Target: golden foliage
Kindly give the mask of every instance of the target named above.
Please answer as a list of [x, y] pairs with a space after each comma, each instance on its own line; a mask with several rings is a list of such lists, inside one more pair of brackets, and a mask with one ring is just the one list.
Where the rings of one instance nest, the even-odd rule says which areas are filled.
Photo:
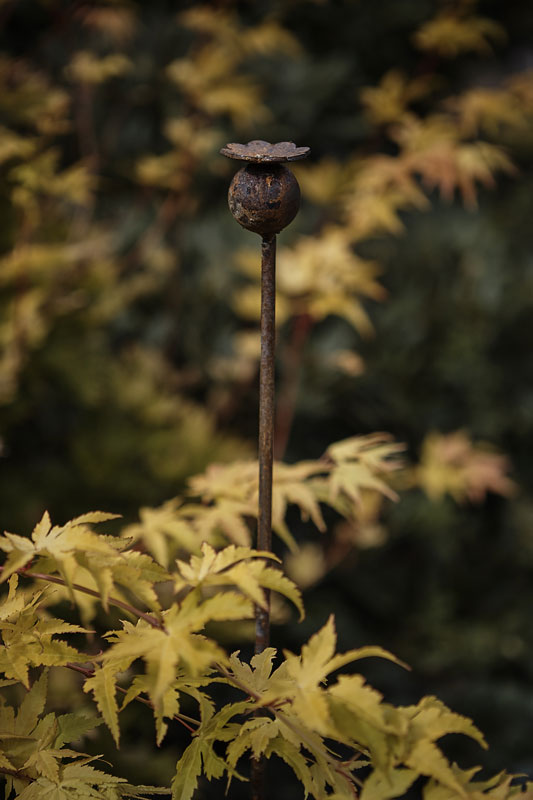
[[82, 657], [78, 650], [63, 640], [52, 637], [60, 634], [87, 633], [85, 628], [59, 620], [51, 620], [40, 617], [39, 608], [46, 598], [50, 601], [51, 590], [47, 588], [48, 599], [42, 590], [18, 591], [18, 576], [13, 574], [9, 581], [9, 593], [0, 606], [0, 630], [3, 644], [0, 650], [0, 670], [8, 679], [20, 682], [29, 689], [29, 667], [64, 665], [71, 661]]
[[208, 5], [200, 5], [179, 14], [178, 22], [197, 33], [211, 37], [213, 42], [229, 51], [236, 51], [242, 57], [243, 55], [269, 53], [279, 51], [295, 56], [301, 52], [296, 39], [291, 35], [289, 31], [273, 19], [265, 19], [260, 24], [253, 26], [244, 26], [234, 11], [221, 8], [216, 9]]
[[35, 127], [37, 133], [48, 136], [65, 133], [71, 127], [68, 116], [70, 109], [70, 98], [66, 91], [52, 86], [42, 73], [33, 70], [21, 60], [12, 61], [3, 56], [0, 60], [0, 108], [10, 121], [17, 125], [21, 123]]
[[[156, 787], [136, 787], [128, 785], [126, 780], [96, 769], [91, 764], [100, 758], [79, 752], [64, 746], [85, 735], [101, 723], [97, 718], [77, 713], [57, 715], [51, 712], [45, 714], [48, 686], [48, 671], [44, 670], [33, 684], [18, 710], [3, 702], [0, 711], [0, 724], [2, 732], [2, 752], [0, 756], [1, 766], [6, 770], [6, 796], [12, 796], [13, 792], [24, 800], [37, 800], [44, 797], [53, 797], [59, 800], [75, 797], [107, 798], [117, 800], [121, 797], [141, 798], [154, 794], [164, 794], [169, 793]], [[12, 681], [3, 681], [4, 687]]]
[[39, 220], [40, 199], [44, 196], [52, 197], [62, 204], [75, 204], [83, 206], [88, 202], [94, 181], [84, 165], [78, 164], [64, 170], [58, 169], [59, 153], [56, 149], [49, 149], [36, 155], [11, 169], [8, 176], [13, 185], [12, 199], [15, 204], [21, 206], [31, 217], [36, 225]]
[[514, 169], [512, 163], [502, 148], [485, 141], [461, 142], [458, 138], [457, 129], [452, 120], [442, 115], [433, 115], [422, 121], [412, 117], [408, 118], [392, 132], [392, 137], [402, 148], [408, 170], [420, 176], [429, 190], [438, 188], [445, 199], [451, 201], [455, 189], [459, 190], [466, 205], [472, 207], [476, 207], [476, 181], [489, 188], [495, 184], [494, 173], [500, 171], [512, 173]]
[[363, 160], [358, 164], [350, 187], [346, 194], [344, 205], [348, 234], [354, 242], [377, 235], [402, 233], [403, 225], [399, 213], [408, 209], [423, 209], [428, 207], [429, 203], [404, 159], [377, 155]]
[[523, 107], [518, 98], [506, 89], [494, 89], [476, 88], [465, 92], [457, 98], [450, 98], [446, 105], [459, 117], [460, 128], [465, 136], [477, 136], [481, 131], [485, 131], [491, 136], [496, 137], [500, 132], [502, 128], [520, 128], [526, 125]]
[[413, 40], [416, 46], [423, 50], [434, 51], [443, 57], [452, 58], [464, 52], [476, 52], [480, 54], [491, 52], [491, 41], [499, 42], [506, 38], [504, 29], [493, 20], [469, 12], [469, 6], [473, 3], [465, 2], [458, 4], [456, 8], [447, 9], [438, 13], [435, 17], [421, 26], [413, 36]]
[[132, 63], [122, 54], [113, 54], [102, 58], [98, 58], [90, 51], [83, 50], [76, 53], [67, 67], [66, 72], [67, 76], [70, 80], [88, 84], [99, 84], [116, 77], [123, 75], [132, 69]]
[[[385, 291], [376, 279], [379, 269], [375, 262], [363, 259], [354, 252], [347, 229], [339, 226], [329, 226], [317, 237], [301, 237], [293, 248], [281, 248], [278, 256], [277, 277], [278, 320], [281, 324], [288, 316], [308, 315], [313, 321], [320, 321], [330, 315], [342, 317], [364, 336], [372, 333], [371, 322], [361, 302], [361, 298], [370, 298], [377, 301], [385, 299]], [[248, 286], [235, 292], [234, 305], [240, 315], [258, 319], [260, 310], [260, 293], [258, 283], [252, 288]], [[246, 250], [238, 253], [236, 257], [241, 269], [259, 282], [255, 252]]]
[[388, 124], [400, 120], [404, 115], [410, 104], [425, 97], [431, 91], [434, 80], [431, 76], [423, 76], [409, 80], [407, 76], [397, 69], [392, 69], [385, 74], [377, 87], [368, 87], [360, 90], [360, 99], [365, 108], [370, 122], [376, 125]]
[[[444, 735], [462, 733], [486, 747], [485, 740], [471, 720], [453, 712], [435, 697], [426, 697], [413, 706], [392, 706], [357, 673], [331, 675], [359, 659], [378, 656], [402, 664], [397, 658], [374, 645], [338, 654], [334, 617], [296, 653], [285, 651], [280, 664], [273, 669], [276, 650], [269, 647], [246, 663], [235, 653], [230, 656], [204, 630], [208, 622], [240, 620], [253, 615], [253, 603], [265, 605], [264, 588], [284, 593], [302, 609], [300, 595], [294, 584], [266, 561], [271, 555], [232, 545], [217, 552], [209, 545], [167, 574], [147, 556], [130, 549], [130, 541], [94, 533], [86, 526], [109, 519], [108, 513], [92, 512], [53, 529], [47, 514], [36, 526], [30, 539], [6, 533], [1, 547], [9, 553], [2, 575], [9, 578], [9, 593], [0, 606], [0, 628], [4, 644], [0, 660], [4, 687], [19, 681], [28, 686], [28, 667], [66, 665], [85, 674], [84, 691], [92, 694], [99, 712], [118, 745], [120, 730], [117, 690], [125, 695], [122, 708], [137, 697], [152, 706], [158, 744], [164, 739], [171, 721], [180, 720], [194, 735], [178, 761], [171, 789], [174, 798], [191, 798], [202, 772], [208, 779], [241, 777], [235, 768], [248, 750], [256, 758], [277, 755], [290, 765], [308, 793], [318, 800], [334, 795], [347, 800], [360, 782], [356, 772], [362, 765], [372, 767], [360, 792], [363, 797], [388, 799], [405, 790], [420, 777], [426, 777], [425, 796], [438, 799], [446, 795], [504, 800], [512, 795], [509, 776], [501, 775], [483, 784], [471, 781], [477, 770], [461, 771], [448, 761], [437, 743]], [[73, 751], [60, 751], [64, 742], [89, 730], [93, 723], [74, 715], [56, 720], [53, 714], [41, 719], [47, 695], [47, 673], [43, 672], [28, 693], [17, 714], [3, 703], [0, 710], [3, 727], [0, 768], [22, 798], [38, 798], [44, 790], [60, 793], [66, 785], [86, 793], [88, 785], [111, 786], [122, 781], [92, 770], [69, 773], [62, 756], [84, 758]], [[110, 602], [137, 619], [136, 624], [122, 619], [122, 628], [104, 633], [106, 647], [98, 656], [82, 653], [53, 636], [63, 633], [85, 633], [84, 628], [38, 613], [41, 591], [21, 592], [16, 573], [69, 586], [76, 593], [97, 594], [104, 607]], [[143, 600], [167, 577], [178, 594], [150, 614], [109, 594], [102, 577], [96, 593], [85, 582], [74, 585], [66, 565], [82, 557], [88, 574], [124, 568], [124, 563], [144, 560], [146, 586], [128, 579], [129, 596]], [[328, 457], [335, 467], [356, 462], [370, 470], [394, 470], [398, 447], [382, 436], [341, 442], [329, 448]], [[316, 474], [316, 465], [304, 464], [284, 469], [283, 493], [314, 516], [320, 512], [304, 484]], [[222, 471], [194, 480], [195, 491], [208, 497], [243, 496]], [[217, 709], [208, 688], [221, 679], [238, 689], [244, 697]], [[181, 715], [181, 696], [191, 697], [199, 704], [200, 720]], [[150, 787], [126, 787], [125, 796], [140, 797]], [[344, 478], [333, 492], [353, 495]], [[133, 676], [129, 666], [141, 660], [144, 669]], [[341, 759], [334, 753], [339, 745], [350, 754]], [[116, 682], [125, 673], [130, 686], [126, 689]]]
[[195, 57], [194, 62], [187, 59], [175, 60], [167, 69], [168, 77], [177, 85], [195, 107], [210, 116], [228, 114], [236, 127], [266, 120], [268, 116], [266, 109], [260, 102], [261, 88], [245, 75], [239, 75], [235, 56], [225, 51], [219, 52], [209, 47]]
[[235, 12], [202, 5], [182, 13], [178, 17], [179, 23], [193, 30], [205, 43], [192, 51], [188, 57], [174, 60], [167, 68], [168, 77], [177, 85], [194, 107], [210, 117], [227, 114], [235, 127], [244, 127], [269, 119], [268, 109], [261, 101], [262, 90], [258, 84], [242, 72], [241, 65], [250, 56], [281, 52], [294, 56], [299, 54], [298, 44], [288, 31], [271, 19], [252, 27], [242, 27]]
[[507, 475], [510, 467], [508, 458], [485, 443], [473, 443], [464, 430], [445, 435], [434, 432], [426, 437], [423, 444], [420, 464], [414, 469], [414, 480], [426, 493], [431, 500], [438, 500], [448, 493], [458, 502], [468, 501], [475, 503], [483, 502], [488, 491], [505, 496], [511, 496], [516, 490], [516, 485]]
[[307, 163], [303, 166], [298, 166], [297, 161], [291, 170], [296, 176], [302, 192], [303, 196], [318, 206], [335, 207], [339, 204], [341, 198], [348, 185], [351, 173], [350, 164], [340, 162], [330, 157], [326, 157], [318, 161]]
[[[360, 512], [365, 513], [360, 494], [365, 491], [394, 499], [398, 498], [387, 482], [388, 476], [401, 467], [396, 455], [404, 448], [383, 433], [365, 437], [355, 437], [331, 446], [322, 459], [295, 463], [290, 465], [275, 461], [273, 473], [272, 529], [294, 553], [298, 548], [285, 520], [289, 505], [298, 506], [302, 520], [311, 520], [320, 531], [326, 530], [320, 504], [329, 504], [347, 519], [358, 520]], [[158, 509], [141, 509], [141, 521], [125, 528], [123, 535], [141, 541], [160, 563], [168, 566], [178, 550], [197, 551], [203, 541], [215, 546], [228, 541], [240, 546], [251, 546], [249, 522], [257, 517], [258, 489], [258, 470], [256, 461], [239, 461], [228, 464], [211, 464], [205, 473], [189, 479], [190, 494], [201, 502], [170, 501]]]

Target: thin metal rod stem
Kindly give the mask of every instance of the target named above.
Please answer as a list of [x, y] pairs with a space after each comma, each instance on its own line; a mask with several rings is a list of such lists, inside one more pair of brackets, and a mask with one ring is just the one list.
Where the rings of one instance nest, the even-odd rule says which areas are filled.
[[[274, 436], [274, 376], [275, 354], [275, 274], [276, 236], [262, 238], [261, 287], [261, 348], [260, 371], [259, 412], [259, 496], [257, 548], [264, 551], [271, 551], [273, 442]], [[256, 606], [255, 613], [256, 634], [255, 639], [255, 653], [259, 654], [269, 645], [270, 633], [270, 593], [266, 591], [267, 608]], [[265, 760], [262, 756], [259, 760], [252, 759], [251, 780], [253, 800], [265, 800]]]
[[[259, 413], [259, 505], [257, 546], [259, 550], [270, 551], [272, 542], [271, 526], [272, 522], [272, 478], [274, 423], [274, 376], [275, 354], [275, 280], [276, 236], [262, 238], [261, 289], [261, 349], [260, 372]], [[270, 623], [270, 598], [267, 597], [268, 606], [265, 610], [256, 606], [256, 631], [255, 652], [260, 653], [269, 645]]]

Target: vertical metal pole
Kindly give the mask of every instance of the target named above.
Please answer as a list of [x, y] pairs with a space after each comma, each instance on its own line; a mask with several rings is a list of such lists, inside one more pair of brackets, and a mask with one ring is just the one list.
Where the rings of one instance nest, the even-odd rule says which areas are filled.
[[[257, 544], [258, 550], [271, 551], [273, 440], [274, 435], [275, 341], [275, 279], [276, 235], [262, 237], [261, 288], [261, 343], [259, 405], [259, 498]], [[255, 613], [256, 634], [255, 639], [255, 653], [259, 654], [269, 645], [270, 633], [270, 592], [265, 590], [267, 608], [256, 606]], [[263, 800], [265, 779], [265, 758], [258, 760], [252, 760], [251, 779], [253, 800]]]
[[[259, 414], [259, 503], [257, 549], [271, 551], [273, 439], [274, 429], [275, 307], [275, 279], [276, 235], [262, 237], [261, 288], [261, 346], [260, 369]], [[266, 609], [256, 606], [256, 630], [255, 653], [260, 653], [269, 646], [270, 622], [270, 593], [266, 592], [268, 605]]]

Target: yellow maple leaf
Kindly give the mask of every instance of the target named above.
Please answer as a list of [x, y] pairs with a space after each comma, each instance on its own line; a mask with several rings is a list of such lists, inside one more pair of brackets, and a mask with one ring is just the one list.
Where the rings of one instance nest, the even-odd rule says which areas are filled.
[[344, 212], [350, 237], [355, 242], [373, 235], [386, 233], [395, 234], [401, 233], [404, 227], [399, 215], [403, 211], [414, 208], [423, 209], [429, 207], [429, 202], [414, 178], [405, 158], [376, 155], [358, 162], [344, 200]]
[[457, 501], [483, 502], [488, 491], [505, 496], [511, 496], [516, 490], [516, 485], [507, 475], [510, 466], [508, 458], [482, 442], [474, 444], [464, 431], [459, 431], [445, 435], [434, 432], [427, 435], [423, 444], [420, 464], [414, 469], [414, 480], [426, 493], [430, 499], [437, 500], [447, 493]]
[[420, 175], [425, 185], [430, 189], [438, 187], [444, 199], [451, 200], [455, 189], [459, 189], [466, 205], [476, 207], [476, 181], [489, 188], [494, 185], [494, 175], [495, 171], [514, 172], [514, 167], [503, 149], [493, 144], [482, 141], [460, 141], [460, 131], [451, 117], [438, 113], [422, 120], [411, 115], [395, 128], [392, 135], [402, 148], [403, 154], [402, 158], [409, 172]]
[[[317, 322], [331, 315], [343, 317], [363, 335], [369, 335], [372, 331], [372, 325], [363, 304], [362, 299], [383, 300], [387, 293], [377, 279], [380, 269], [376, 262], [361, 258], [355, 253], [352, 242], [352, 232], [348, 227], [329, 225], [317, 236], [301, 237], [292, 248], [280, 248], [277, 270], [277, 302], [279, 307], [278, 322], [282, 322], [289, 316], [307, 315]], [[239, 267], [256, 282], [235, 292], [233, 304], [238, 314], [251, 319], [258, 319], [260, 310], [259, 274], [257, 270], [257, 259], [253, 260], [250, 253], [246, 250], [239, 255]]]
[[452, 58], [463, 52], [475, 52], [483, 54], [491, 51], [491, 41], [501, 41], [506, 38], [504, 29], [492, 19], [471, 14], [466, 11], [461, 13], [460, 6], [458, 12], [447, 10], [440, 12], [432, 19], [422, 25], [413, 36], [413, 40], [416, 46], [423, 50], [434, 51], [444, 57]]
[[112, 54], [102, 58], [98, 58], [92, 51], [84, 50], [76, 53], [65, 71], [69, 79], [83, 83], [92, 84], [100, 84], [110, 79], [124, 74], [132, 69], [132, 63], [125, 55], [118, 53]]
[[307, 164], [303, 167], [299, 167], [296, 163], [291, 169], [297, 178], [303, 196], [309, 198], [315, 205], [334, 207], [339, 204], [349, 182], [351, 175], [350, 163], [342, 163], [330, 157], [326, 157], [313, 164]]
[[377, 87], [365, 87], [360, 92], [360, 98], [365, 108], [366, 114], [371, 122], [376, 125], [388, 124], [402, 118], [409, 104], [426, 96], [432, 88], [433, 79], [429, 76], [421, 76], [417, 78], [410, 79], [398, 69], [392, 69], [385, 74]]
[[499, 134], [503, 127], [520, 128], [526, 124], [523, 107], [518, 97], [507, 89], [476, 88], [464, 92], [456, 97], [449, 98], [445, 105], [458, 117], [461, 130], [465, 136], [473, 136], [484, 130], [494, 137]]

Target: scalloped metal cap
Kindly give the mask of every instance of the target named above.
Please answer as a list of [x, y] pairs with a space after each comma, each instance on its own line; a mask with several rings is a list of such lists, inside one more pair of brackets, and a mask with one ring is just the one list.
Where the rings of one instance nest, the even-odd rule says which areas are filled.
[[298, 147], [292, 142], [283, 142], [272, 144], [263, 140], [253, 140], [246, 144], [230, 143], [221, 149], [220, 153], [225, 156], [232, 159], [257, 163], [278, 163], [294, 161], [304, 159], [310, 154], [310, 147]]

